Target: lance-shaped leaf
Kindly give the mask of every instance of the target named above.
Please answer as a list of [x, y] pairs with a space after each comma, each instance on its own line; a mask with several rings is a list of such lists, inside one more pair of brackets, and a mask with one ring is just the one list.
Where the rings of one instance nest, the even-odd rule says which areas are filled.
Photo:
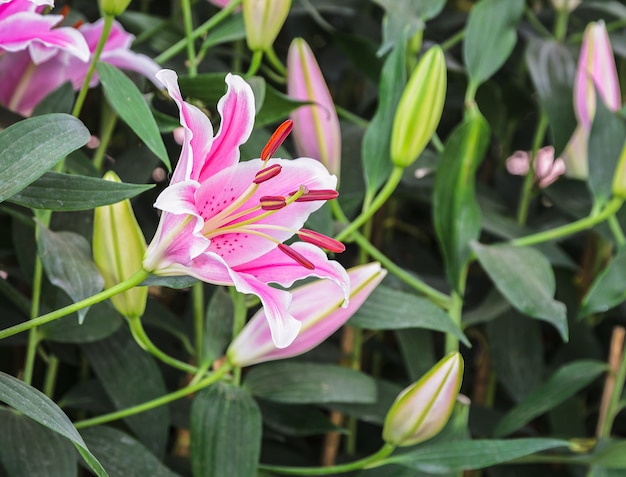
[[597, 312], [604, 312], [626, 300], [626, 247], [622, 247], [608, 265], [595, 279], [582, 301], [579, 313], [579, 317], [584, 317]]

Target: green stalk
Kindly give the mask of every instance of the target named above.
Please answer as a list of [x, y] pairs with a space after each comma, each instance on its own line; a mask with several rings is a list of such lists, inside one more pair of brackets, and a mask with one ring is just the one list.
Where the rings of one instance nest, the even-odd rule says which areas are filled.
[[102, 172], [105, 154], [109, 144], [117, 122], [117, 114], [108, 106], [108, 102], [103, 104], [101, 125], [100, 132], [100, 143], [93, 156], [93, 165], [98, 171]]
[[137, 405], [118, 411], [93, 418], [80, 421], [74, 423], [75, 429], [81, 429], [94, 426], [99, 425], [148, 411], [187, 396], [204, 388], [220, 380], [230, 369], [227, 363], [226, 363], [212, 374], [196, 384], [187, 386], [181, 389], [144, 403]]
[[534, 27], [536, 31], [546, 38], [551, 38], [552, 34], [540, 21], [536, 16], [531, 7], [526, 6], [524, 11], [526, 18], [530, 24]]
[[[229, 291], [234, 308], [232, 335], [233, 339], [239, 334], [245, 325], [247, 314], [247, 309], [244, 295], [238, 292], [234, 287], [230, 287]], [[241, 367], [233, 367], [233, 382], [236, 386], [240, 384], [241, 374]]]
[[459, 43], [464, 39], [466, 33], [465, 29], [463, 29], [458, 32], [440, 44], [440, 48], [441, 47], [443, 51], [446, 51], [457, 45]]
[[263, 57], [263, 50], [257, 50], [253, 52], [250, 65], [247, 72], [243, 75], [247, 78], [254, 76], [260, 68]]
[[285, 77], [287, 76], [287, 70], [285, 66], [278, 57], [275, 52], [273, 46], [271, 46], [265, 50], [265, 54], [269, 62], [274, 68], [278, 73]]
[[335, 105], [336, 113], [337, 111], [338, 116], [343, 118], [364, 129], [365, 129], [369, 126], [370, 122], [353, 113], [342, 107]]
[[44, 383], [43, 390], [46, 396], [53, 400], [54, 395], [56, 380], [59, 364], [59, 360], [55, 355], [50, 355], [49, 357]]
[[535, 179], [535, 168], [534, 168], [537, 157], [537, 153], [543, 140], [548, 124], [546, 113], [541, 112], [539, 121], [532, 144], [531, 158], [528, 171], [525, 177], [522, 189], [520, 200], [518, 207], [517, 220], [518, 224], [522, 225], [526, 223], [530, 201], [532, 196], [532, 192]]
[[611, 215], [608, 219], [608, 224], [619, 247], [622, 247], [626, 242], [626, 238], [618, 220], [615, 215]]
[[116, 285], [99, 293], [80, 301], [36, 318], [13, 326], [0, 331], [0, 340], [27, 330], [37, 327], [68, 315], [79, 310], [93, 305], [125, 291], [138, 285], [148, 277], [149, 273], [142, 269], [127, 280]]
[[200, 365], [203, 361], [204, 341], [204, 323], [205, 319], [204, 306], [204, 282], [195, 283], [192, 288], [193, 309], [194, 323], [195, 347], [195, 354], [196, 364]]
[[197, 75], [196, 57], [193, 34], [193, 25], [191, 11], [191, 5], [189, 0], [181, 0], [181, 6], [185, 31], [186, 45], [188, 61], [188, 66], [189, 76], [193, 77]]

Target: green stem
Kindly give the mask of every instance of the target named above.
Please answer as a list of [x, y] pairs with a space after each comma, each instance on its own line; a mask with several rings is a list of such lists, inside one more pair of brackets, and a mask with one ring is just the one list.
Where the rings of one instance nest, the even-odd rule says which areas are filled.
[[91, 60], [87, 73], [80, 90], [72, 112], [73, 116], [78, 117], [80, 114], [92, 78], [96, 68], [97, 63], [108, 38], [114, 22], [115, 17], [112, 15], [104, 14], [103, 19], [103, 27], [96, 49], [93, 54]]
[[100, 143], [93, 156], [93, 162], [94, 166], [98, 171], [102, 172], [103, 165], [105, 154], [117, 122], [117, 115], [106, 102], [103, 105], [101, 126], [100, 131]]
[[97, 294], [75, 303], [36, 318], [32, 320], [18, 324], [0, 331], [0, 340], [38, 326], [48, 323], [82, 309], [93, 305], [136, 286], [148, 277], [149, 273], [142, 269], [127, 280], [116, 285]]
[[589, 229], [613, 216], [622, 206], [624, 200], [617, 198], [613, 198], [600, 212], [568, 224], [559, 227], [523, 237], [518, 238], [510, 241], [509, 244], [516, 246], [528, 246], [562, 238], [581, 231]]
[[353, 113], [342, 107], [335, 105], [336, 110], [338, 115], [343, 118], [364, 129], [365, 129], [369, 126], [370, 122]]
[[540, 21], [536, 16], [531, 7], [525, 6], [525, 14], [526, 18], [530, 24], [534, 27], [536, 31], [546, 38], [551, 38], [552, 34]]
[[193, 77], [197, 75], [196, 55], [195, 50], [193, 34], [193, 26], [190, 1], [188, 0], [181, 0], [181, 6], [185, 31], [186, 47], [187, 51], [189, 76]]
[[378, 261], [389, 271], [405, 283], [424, 295], [439, 306], [445, 309], [450, 308], [452, 303], [449, 296], [433, 288], [397, 265], [382, 253], [361, 234], [355, 231], [352, 236], [357, 244], [366, 251], [374, 259]]
[[257, 50], [253, 52], [250, 65], [248, 71], [243, 75], [247, 78], [249, 78], [256, 74], [261, 64], [263, 56], [263, 50]]
[[195, 352], [196, 364], [202, 364], [204, 347], [204, 322], [205, 318], [204, 307], [204, 282], [198, 282], [192, 286], [193, 308], [195, 341]]
[[528, 211], [536, 175], [535, 172], [535, 164], [537, 157], [537, 153], [544, 138], [548, 123], [546, 114], [541, 111], [539, 122], [536, 129], [533, 141], [529, 168], [524, 180], [520, 200], [518, 207], [517, 220], [518, 224], [525, 224], [527, 219]]
[[349, 463], [332, 466], [322, 467], [292, 467], [260, 464], [259, 469], [280, 474], [293, 475], [329, 475], [337, 473], [342, 473], [356, 470], [376, 467], [384, 459], [393, 452], [394, 446], [386, 443], [379, 451], [365, 458]]
[[[448, 311], [449, 315], [454, 323], [461, 329], [461, 324], [463, 301], [463, 291], [452, 291], [452, 300], [450, 308]], [[445, 350], [446, 354], [459, 349], [459, 338], [449, 333], [445, 335]], [[467, 266], [465, 266], [463, 270], [461, 280], [463, 290], [465, 287], [465, 278], [467, 274]]]
[[156, 408], [189, 395], [202, 389], [220, 380], [229, 370], [228, 364], [225, 364], [212, 374], [196, 384], [187, 386], [181, 389], [152, 400], [118, 411], [93, 418], [80, 421], [74, 423], [75, 428], [80, 429], [99, 425], [127, 417]]
[[[198, 27], [192, 32], [191, 37], [194, 40], [203, 35], [216, 26], [228, 17], [243, 0], [231, 0], [231, 2], [207, 21]], [[155, 58], [154, 59], [155, 62], [160, 64], [169, 60], [185, 48], [187, 44], [187, 38], [183, 38]]]
[[[238, 292], [234, 287], [230, 287], [229, 290], [234, 307], [233, 318], [233, 326], [232, 333], [233, 339], [239, 334], [245, 325], [246, 322], [247, 312], [244, 295]], [[233, 380], [234, 384], [239, 385], [241, 377], [241, 367], [233, 367]]]
[[444, 151], [445, 147], [443, 143], [435, 131], [431, 139], [431, 142], [436, 151], [440, 154]]
[[275, 51], [272, 45], [264, 51], [269, 62], [274, 68], [274, 69], [284, 77], [288, 76], [287, 75], [287, 69], [278, 57], [275, 52]]
[[[39, 341], [37, 328], [33, 328], [29, 331], [23, 377], [23, 381], [27, 384], [31, 385], [37, 348]], [[43, 271], [42, 263], [40, 258], [37, 254], [35, 261], [35, 266], [33, 276], [32, 301], [31, 300], [30, 318], [31, 322], [39, 315], [39, 307], [41, 295], [41, 287]], [[37, 227], [37, 241], [39, 238], [39, 227]]]
[[465, 29], [463, 29], [456, 33], [452, 36], [440, 44], [440, 48], [441, 47], [443, 51], [449, 50], [450, 49], [459, 43], [464, 39], [466, 33]]
[[610, 228], [619, 247], [622, 247], [626, 242], [626, 238], [618, 220], [615, 215], [611, 215], [608, 219], [608, 224]]
[[403, 167], [395, 166], [391, 174], [380, 193], [375, 197], [370, 206], [365, 210], [349, 225], [338, 234], [334, 239], [341, 241], [348, 238], [372, 217], [376, 212], [387, 200], [392, 194], [401, 180], [404, 171]]
[[555, 38], [559, 41], [563, 41], [567, 32], [567, 27], [569, 16], [569, 8], [562, 8], [556, 12], [557, 14], [554, 26], [554, 34]]
[[195, 374], [197, 371], [197, 367], [181, 361], [168, 355], [156, 347], [148, 337], [143, 326], [140, 318], [129, 318], [128, 321], [131, 332], [136, 342], [144, 349], [163, 362], [175, 368], [188, 373]]
[[43, 389], [45, 395], [52, 399], [53, 399], [54, 395], [56, 380], [59, 364], [59, 360], [55, 355], [50, 355], [47, 366]]

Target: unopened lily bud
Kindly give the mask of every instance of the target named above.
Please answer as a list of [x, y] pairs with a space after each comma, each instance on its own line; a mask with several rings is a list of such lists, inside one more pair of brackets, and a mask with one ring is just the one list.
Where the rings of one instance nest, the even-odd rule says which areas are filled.
[[[105, 281], [105, 288], [109, 288], [129, 278], [142, 268], [142, 263], [146, 248], [146, 244], [143, 234], [135, 217], [129, 200], [124, 200], [114, 204], [95, 208], [94, 218], [93, 247], [94, 260]], [[112, 304], [119, 313], [128, 318], [138, 318], [144, 314], [148, 291], [147, 287], [135, 287], [111, 297]], [[104, 179], [115, 182], [122, 182], [114, 172], [110, 171], [105, 174]]]
[[264, 51], [272, 46], [286, 19], [291, 5], [291, 0], [243, 0], [242, 8], [246, 33], [246, 40], [249, 48], [253, 51]]
[[320, 280], [298, 287], [292, 291], [293, 298], [289, 311], [300, 323], [300, 332], [288, 347], [278, 348], [274, 345], [264, 310], [257, 312], [231, 344], [227, 352], [227, 356], [232, 365], [240, 367], [273, 360], [283, 359], [299, 355], [317, 346], [346, 322], [358, 309], [386, 275], [386, 270], [381, 268], [379, 263], [373, 263], [352, 268], [348, 272], [350, 283], [350, 294], [347, 306], [343, 306], [345, 297], [341, 290], [327, 280]]
[[127, 8], [131, 0], [100, 0], [100, 7], [102, 14], [117, 16], [121, 15]]
[[625, 143], [620, 155], [619, 161], [614, 174], [613, 187], [612, 185], [613, 194], [619, 198], [626, 199], [626, 143]]
[[394, 119], [392, 130], [390, 155], [393, 163], [400, 167], [407, 167], [414, 162], [424, 149], [434, 134], [441, 118], [445, 97], [447, 84], [445, 60], [443, 51], [440, 47], [436, 46], [428, 50], [420, 60], [411, 75], [399, 102]]
[[559, 11], [564, 10], [572, 11], [578, 7], [582, 0], [550, 0], [555, 10]]
[[331, 173], [339, 175], [341, 163], [341, 132], [338, 118], [333, 100], [318, 64], [308, 44], [301, 38], [297, 38], [292, 41], [288, 53], [287, 66], [288, 70], [287, 79], [287, 91], [290, 98], [313, 103], [297, 108], [291, 115], [294, 124], [293, 135], [295, 146], [299, 155], [313, 158], [322, 162]]
[[383, 441], [396, 446], [410, 446], [428, 440], [440, 432], [446, 424], [453, 410], [460, 389], [463, 372], [463, 360], [459, 352], [453, 352], [446, 356], [440, 361], [418, 381], [402, 391], [396, 399], [387, 414], [383, 429]]

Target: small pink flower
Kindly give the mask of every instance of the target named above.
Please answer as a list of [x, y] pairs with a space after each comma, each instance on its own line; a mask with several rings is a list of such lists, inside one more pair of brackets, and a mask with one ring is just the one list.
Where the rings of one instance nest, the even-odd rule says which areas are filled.
[[[539, 188], [544, 188], [556, 181], [559, 177], [565, 173], [565, 162], [560, 158], [554, 158], [554, 146], [547, 146], [537, 150], [537, 156], [534, 162], [535, 180]], [[527, 175], [530, 165], [530, 152], [518, 150], [513, 153], [506, 161], [506, 167], [508, 172], [513, 175]]]
[[87, 46], [83, 38], [75, 29], [67, 27], [53, 28], [64, 19], [62, 15], [40, 15], [38, 11], [42, 5], [53, 6], [54, 2], [50, 0], [0, 0], [0, 50], [11, 52], [27, 50], [30, 57], [35, 64], [42, 63], [54, 55], [59, 48], [76, 57], [81, 61], [87, 61], [89, 54]]
[[[289, 122], [280, 127], [261, 154], [261, 158], [239, 163], [239, 146], [247, 140], [252, 130], [255, 115], [254, 98], [250, 87], [240, 76], [226, 75], [227, 93], [218, 103], [218, 111], [222, 118], [220, 128], [213, 138], [211, 121], [199, 109], [183, 101], [174, 71], [162, 70], [157, 75], [179, 107], [181, 124], [186, 130], [179, 161], [173, 173], [171, 183], [157, 199], [155, 206], [163, 211], [158, 228], [144, 260], [144, 268], [158, 275], [191, 275], [210, 283], [235, 286], [242, 293], [255, 294], [261, 299], [275, 345], [281, 348], [292, 344], [302, 324], [290, 313], [291, 295], [288, 291], [272, 287], [269, 282], [289, 287], [297, 280], [312, 276], [329, 279], [342, 290], [346, 307], [349, 296], [349, 280], [346, 272], [337, 262], [329, 260], [319, 246], [342, 250], [342, 244], [326, 237], [324, 241], [302, 229], [309, 214], [321, 207], [326, 200], [336, 197], [336, 179], [317, 161], [307, 158], [291, 160], [273, 159], [273, 155], [290, 130]], [[306, 235], [308, 240], [288, 245], [282, 243], [295, 234]]]
[[341, 164], [341, 134], [339, 122], [334, 103], [318, 64], [308, 44], [302, 38], [297, 38], [292, 41], [288, 52], [287, 65], [288, 70], [287, 81], [287, 94], [294, 99], [314, 103], [311, 105], [301, 106], [292, 113], [291, 117], [294, 121], [294, 141], [298, 154], [319, 160], [334, 174], [339, 175]]
[[293, 342], [286, 348], [277, 348], [272, 341], [270, 331], [264, 310], [257, 312], [231, 344], [227, 352], [228, 360], [235, 366], [241, 367], [264, 362], [292, 357], [302, 354], [317, 346], [344, 324], [360, 307], [385, 276], [387, 272], [377, 262], [348, 269], [350, 284], [350, 303], [345, 309], [341, 307], [344, 297], [342, 292], [329, 281], [321, 280], [298, 287], [292, 291], [292, 303], [288, 311], [302, 324], [300, 332]]

